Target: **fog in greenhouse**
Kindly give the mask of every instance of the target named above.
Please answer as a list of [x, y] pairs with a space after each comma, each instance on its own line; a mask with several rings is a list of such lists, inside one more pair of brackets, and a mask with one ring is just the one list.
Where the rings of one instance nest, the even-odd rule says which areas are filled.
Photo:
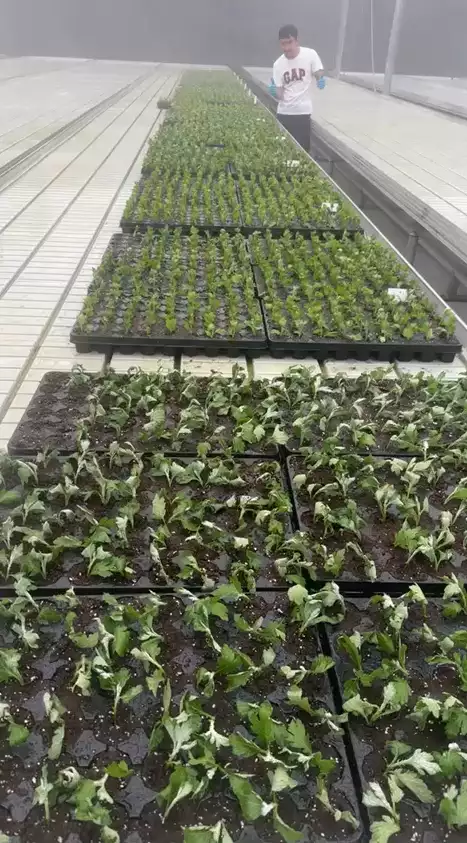
[[[277, 54], [277, 29], [283, 22], [293, 22], [299, 27], [303, 43], [317, 48], [328, 70], [334, 66], [341, 5], [340, 0], [236, 0], [96, 0], [0, 0], [0, 53], [12, 55], [48, 55], [159, 61], [166, 62], [223, 63], [269, 66]], [[465, 34], [467, 30], [467, 0], [406, 0], [403, 31], [397, 58], [396, 73], [456, 76], [467, 76], [467, 52], [465, 48]], [[350, 12], [343, 66], [345, 70], [369, 71], [371, 67], [370, 30], [370, 0], [350, 0]], [[383, 70], [395, 0], [374, 0], [375, 66], [377, 71]]]

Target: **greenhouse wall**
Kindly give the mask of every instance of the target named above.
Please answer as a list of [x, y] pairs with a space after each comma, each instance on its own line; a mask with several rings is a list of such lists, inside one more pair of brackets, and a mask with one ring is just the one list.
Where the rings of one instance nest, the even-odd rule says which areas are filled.
[[[303, 42], [313, 46], [320, 52], [327, 67], [332, 68], [334, 62], [341, 0], [276, 0], [170, 0], [68, 0], [0, 0], [0, 52], [11, 55], [54, 55], [202, 63], [271, 64], [277, 53], [277, 28], [284, 22], [295, 22], [300, 28]], [[464, 0], [407, 0], [404, 27], [396, 69], [401, 73], [458, 76], [467, 76], [467, 56], [463, 41], [467, 26], [467, 5]], [[370, 31], [370, 0], [352, 0], [344, 62], [344, 69], [366, 71], [371, 70]], [[375, 13], [375, 61], [377, 70], [383, 70], [395, 0], [373, 0]]]

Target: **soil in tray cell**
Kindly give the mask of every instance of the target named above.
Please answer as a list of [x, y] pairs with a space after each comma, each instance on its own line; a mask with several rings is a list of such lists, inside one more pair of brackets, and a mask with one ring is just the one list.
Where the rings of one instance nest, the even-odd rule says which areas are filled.
[[242, 220], [236, 190], [236, 184], [232, 175], [227, 173], [218, 173], [214, 175], [200, 175], [194, 178], [191, 174], [174, 172], [168, 180], [161, 179], [159, 173], [155, 173], [136, 185], [126, 207], [123, 218], [124, 222], [143, 223], [159, 223], [193, 225], [241, 225]]
[[[465, 751], [467, 728], [467, 688], [465, 680], [466, 636], [465, 592], [452, 583], [450, 599], [423, 604], [420, 592], [414, 591], [395, 601], [385, 598], [378, 601], [347, 600], [345, 621], [328, 629], [345, 708], [349, 715], [349, 725], [364, 791], [369, 791], [370, 782], [377, 782], [390, 799], [390, 780], [401, 788], [402, 793], [392, 820], [396, 825], [390, 843], [440, 843], [444, 841], [463, 843], [466, 833], [457, 827], [464, 821], [454, 812], [467, 768]], [[373, 802], [369, 812], [373, 822], [381, 821], [387, 810]], [[452, 806], [443, 800], [449, 789]], [[448, 822], [446, 811], [452, 811]]]
[[464, 580], [466, 575], [467, 552], [465, 547], [466, 515], [462, 501], [465, 486], [461, 481], [464, 471], [448, 472], [437, 457], [425, 460], [391, 459], [325, 454], [314, 454], [307, 460], [291, 457], [288, 462], [301, 535], [295, 550], [304, 554], [306, 566], [313, 577], [340, 578], [344, 580], [376, 580], [422, 582], [433, 582], [454, 572]]
[[2, 578], [7, 582], [20, 573], [38, 582], [63, 586], [107, 583], [114, 584], [136, 583], [143, 586], [181, 584], [210, 587], [233, 576], [243, 587], [267, 586], [281, 581], [274, 562], [285, 539], [291, 532], [289, 519], [290, 501], [283, 487], [281, 468], [276, 461], [232, 460], [214, 458], [203, 460], [170, 459], [158, 455], [144, 460], [126, 447], [111, 451], [112, 456], [86, 452], [65, 460], [50, 459], [36, 464], [4, 459], [2, 466], [5, 488], [0, 497]]
[[231, 378], [213, 375], [210, 379], [188, 375], [140, 372], [129, 375], [108, 373], [104, 376], [86, 375], [78, 371], [71, 375], [62, 373], [48, 373], [43, 379], [9, 445], [10, 453], [19, 455], [34, 454], [46, 448], [63, 453], [73, 453], [77, 448], [77, 437], [88, 439], [93, 447], [107, 449], [116, 440], [133, 445], [138, 451], [165, 451], [196, 454], [198, 449], [221, 452], [268, 454], [277, 453], [278, 417], [272, 413], [266, 418], [268, 406], [267, 382], [251, 382], [245, 373], [235, 371]]
[[[303, 834], [305, 840], [322, 839], [341, 843], [361, 840], [361, 822], [339, 726], [333, 714], [331, 690], [326, 676], [330, 661], [323, 656], [314, 629], [299, 637], [289, 615], [286, 595], [247, 599], [234, 591], [200, 599], [176, 597], [93, 601], [73, 598], [52, 602], [4, 602], [0, 622], [2, 713], [5, 727], [0, 732], [2, 771], [0, 778], [0, 830], [20, 837], [22, 843], [40, 843], [49, 839], [88, 843], [101, 841], [99, 825], [117, 830], [121, 841], [182, 843], [184, 827], [202, 824], [210, 827], [223, 820], [234, 841], [253, 839], [273, 843], [281, 841], [272, 811], [245, 819], [232, 788], [241, 784], [238, 776], [247, 776], [257, 805], [274, 803], [281, 820]], [[292, 682], [282, 670], [285, 666], [306, 671], [301, 684], [311, 715], [288, 701]], [[197, 796], [188, 792], [168, 810], [178, 788], [171, 777], [177, 768], [185, 784], [200, 786]], [[271, 781], [276, 767], [291, 776], [289, 784], [272, 794]], [[44, 803], [34, 804], [34, 795], [50, 784], [48, 822], [44, 822]], [[329, 794], [328, 810], [317, 798], [319, 775]], [[333, 817], [336, 810], [348, 812], [343, 820]]]
[[[343, 344], [343, 354], [352, 343], [357, 348], [365, 344], [383, 351], [384, 346], [407, 349], [421, 345], [429, 349], [438, 345], [455, 349], [458, 344], [454, 337], [454, 323], [446, 316], [439, 317], [429, 301], [421, 295], [406, 270], [387, 249], [375, 240], [358, 235], [353, 238], [330, 238], [324, 241], [313, 235], [310, 242], [301, 236], [287, 232], [283, 238], [273, 239], [267, 235], [254, 234], [250, 239], [250, 248], [259, 283], [264, 293], [262, 302], [266, 317], [268, 338], [283, 345], [322, 344], [323, 348]], [[390, 293], [392, 288], [405, 288], [404, 302]]]
[[165, 230], [158, 232], [149, 231], [143, 236], [115, 235], [90, 287], [81, 312], [72, 332], [74, 338], [89, 336], [111, 341], [140, 340], [142, 345], [149, 345], [152, 340], [204, 341], [213, 346], [213, 341], [234, 343], [264, 338], [263, 323], [246, 245], [240, 234], [230, 238], [224, 231], [218, 238], [207, 239], [194, 230], [190, 236]]

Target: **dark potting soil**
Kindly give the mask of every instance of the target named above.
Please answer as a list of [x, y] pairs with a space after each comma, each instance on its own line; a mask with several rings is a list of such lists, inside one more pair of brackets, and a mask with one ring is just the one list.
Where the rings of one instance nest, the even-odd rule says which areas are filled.
[[[350, 734], [363, 789], [373, 780], [383, 785], [386, 766], [392, 757], [387, 748], [388, 742], [399, 741], [431, 753], [446, 751], [453, 740], [464, 752], [467, 748], [465, 737], [450, 738], [446, 735], [442, 726], [434, 721], [422, 730], [408, 717], [410, 707], [397, 713], [388, 715], [368, 726], [362, 718], [351, 715], [349, 721]], [[460, 680], [451, 666], [428, 664], [426, 660], [440, 652], [438, 648], [422, 640], [419, 632], [426, 623], [440, 640], [460, 629], [465, 630], [465, 620], [459, 618], [451, 619], [443, 616], [441, 600], [429, 601], [425, 614], [419, 606], [409, 605], [409, 616], [402, 629], [401, 640], [407, 647], [406, 661], [407, 677], [413, 696], [409, 701], [413, 705], [416, 697], [429, 696], [441, 700], [444, 695], [452, 695], [467, 705], [467, 692], [462, 689]], [[447, 784], [461, 784], [456, 779], [449, 781], [427, 777], [426, 782], [435, 795], [435, 804], [423, 804], [407, 792], [402, 802], [400, 833], [390, 839], [398, 843], [465, 843], [465, 831], [449, 829], [437, 810]], [[339, 634], [347, 634], [385, 631], [380, 607], [372, 605], [368, 600], [346, 599], [346, 618], [336, 627], [328, 627], [332, 655], [335, 661], [342, 697], [345, 682], [354, 677], [349, 657], [338, 647]], [[378, 668], [384, 656], [375, 647], [364, 647], [363, 670], [369, 672]], [[363, 698], [378, 704], [382, 702], [383, 684], [380, 680], [368, 688], [358, 688]], [[381, 812], [369, 812], [372, 820], [381, 819]]]
[[[232, 415], [232, 410], [237, 411], [238, 405], [233, 404], [230, 412], [220, 414], [212, 404], [209, 408], [207, 422], [204, 426], [199, 425], [181, 436], [177, 432], [182, 424], [181, 413], [188, 408], [192, 396], [197, 399], [203, 408], [209, 386], [209, 378], [197, 378], [196, 392], [190, 391], [190, 399], [183, 395], [184, 385], [174, 385], [156, 406], [163, 406], [166, 419], [158, 426], [159, 435], [143, 429], [150, 420], [150, 413], [138, 407], [138, 402], [135, 397], [129, 413], [117, 401], [116, 397], [103, 393], [99, 401], [105, 412], [92, 420], [89, 414], [91, 409], [88, 398], [95, 385], [74, 385], [68, 374], [50, 372], [44, 376], [9, 444], [9, 453], [20, 456], [35, 455], [46, 448], [63, 453], [73, 453], [76, 449], [76, 428], [79, 421], [86, 419], [86, 434], [93, 448], [107, 449], [113, 441], [130, 442], [138, 451], [196, 453], [198, 444], [208, 442], [211, 451], [224, 452], [232, 447], [237, 454], [241, 452], [236, 429], [247, 420], [247, 416], [236, 421]], [[243, 453], [267, 454], [272, 455], [277, 451], [276, 447], [258, 442], [251, 446], [245, 441]], [[265, 396], [258, 384], [256, 399], [258, 405]], [[263, 419], [255, 418], [254, 409], [250, 419], [257, 425]], [[143, 394], [150, 399], [151, 393], [149, 387]], [[122, 389], [124, 390], [124, 380], [122, 376]], [[239, 394], [238, 399], [241, 405], [242, 400]], [[267, 433], [267, 425], [263, 425]]]
[[[293, 456], [289, 460], [291, 481], [295, 475], [307, 474], [307, 481], [301, 489], [294, 489], [293, 493], [300, 530], [306, 533], [310, 541], [326, 545], [329, 555], [345, 548], [347, 542], [357, 542], [368, 557], [374, 561], [378, 580], [422, 582], [435, 582], [454, 573], [464, 580], [467, 575], [467, 551], [464, 545], [464, 533], [467, 528], [466, 515], [461, 515], [451, 529], [455, 537], [451, 559], [440, 564], [438, 568], [420, 552], [407, 563], [410, 551], [394, 546], [396, 535], [403, 527], [404, 519], [390, 509], [384, 521], [375, 500], [356, 487], [350, 487], [348, 498], [357, 501], [357, 513], [363, 520], [359, 536], [352, 531], [341, 529], [337, 526], [328, 535], [323, 521], [314, 517], [314, 505], [318, 499], [332, 509], [342, 507], [345, 502], [343, 497], [314, 496], [312, 500], [305, 488], [312, 482], [322, 485], [333, 482], [334, 476], [330, 470], [307, 471], [305, 461]], [[460, 481], [463, 470], [442, 477], [436, 490], [429, 488], [421, 482], [415, 491], [421, 502], [428, 496], [429, 511], [421, 517], [420, 527], [430, 533], [441, 530], [441, 511], [457, 512], [458, 502], [444, 503], [446, 497]], [[367, 580], [363, 563], [352, 549], [348, 549], [338, 580]], [[323, 570], [319, 557], [314, 555], [318, 578], [331, 579], [337, 577]], [[384, 476], [379, 476], [380, 482], [391, 483], [398, 489], [397, 476], [388, 471]]]
[[[93, 656], [93, 651], [80, 649], [67, 637], [62, 620], [33, 624], [41, 636], [36, 649], [23, 651], [20, 667], [24, 685], [14, 681], [5, 686], [2, 695], [16, 721], [27, 726], [31, 733], [26, 743], [10, 749], [4, 729], [0, 733], [2, 768], [0, 779], [0, 830], [20, 837], [22, 843], [33, 843], [70, 838], [71, 842], [90, 843], [99, 840], [99, 828], [73, 820], [70, 805], [52, 806], [50, 824], [45, 823], [42, 808], [33, 806], [34, 789], [39, 779], [53, 730], [44, 711], [43, 692], [55, 693], [66, 709], [64, 749], [58, 761], [48, 763], [49, 781], [54, 781], [58, 771], [72, 765], [83, 775], [98, 780], [110, 762], [125, 760], [132, 773], [125, 780], [108, 779], [106, 786], [116, 804], [110, 807], [112, 824], [129, 843], [182, 842], [182, 827], [198, 824], [212, 825], [223, 818], [235, 842], [260, 840], [280, 843], [269, 819], [259, 820], [251, 831], [242, 820], [237, 801], [218, 776], [205, 798], [179, 802], [164, 823], [155, 795], [167, 785], [171, 769], [166, 763], [172, 747], [167, 735], [155, 753], [149, 750], [149, 735], [162, 716], [162, 698], [144, 690], [129, 705], [121, 703], [114, 718], [112, 711], [112, 695], [102, 690], [94, 680], [88, 697], [72, 690], [76, 665], [83, 656]], [[305, 714], [290, 707], [286, 700], [287, 683], [279, 669], [282, 664], [307, 667], [321, 651], [315, 635], [309, 631], [305, 640], [298, 637], [292, 627], [287, 627], [286, 640], [276, 649], [276, 661], [263, 677], [253, 679], [246, 687], [229, 692], [218, 676], [213, 697], [199, 696], [205, 714], [216, 717], [216, 729], [226, 735], [237, 729], [249, 736], [236, 708], [236, 699], [258, 703], [269, 698], [276, 719], [287, 722], [294, 718], [302, 719], [314, 750], [337, 762], [328, 782], [332, 805], [359, 814], [342, 739], [313, 724]], [[163, 638], [160, 661], [172, 686], [172, 714], [176, 713], [183, 693], [196, 693], [195, 674], [198, 668], [215, 669], [216, 657], [203, 635], [195, 632], [182, 620], [185, 607], [179, 598], [167, 598], [153, 627]], [[289, 794], [279, 796], [281, 817], [288, 823], [304, 831], [306, 840], [360, 841], [361, 831], [353, 832], [347, 824], [336, 823], [316, 799], [316, 779], [312, 772], [296, 778], [300, 785]], [[230, 624], [214, 618], [210, 626], [217, 642], [240, 648], [258, 664], [263, 645]], [[243, 613], [250, 623], [263, 616], [266, 622], [281, 620], [287, 613], [287, 597], [270, 595], [266, 600], [256, 597]], [[74, 631], [92, 633], [96, 628], [96, 619], [110, 613], [102, 602], [87, 600], [75, 608]], [[220, 749], [219, 761], [230, 761], [231, 770], [253, 774], [255, 787], [267, 799], [269, 785], [264, 768]], [[303, 689], [313, 706], [332, 709], [330, 688], [325, 675], [303, 681]], [[131, 687], [146, 683], [143, 663], [130, 655], [113, 659], [118, 668], [127, 667], [131, 674]], [[6, 648], [18, 645], [9, 625], [0, 619], [0, 646]], [[141, 606], [141, 601], [124, 600], [126, 604]], [[40, 604], [56, 611], [54, 604]]]
[[[77, 478], [78, 493], [72, 496], [65, 509], [62, 495], [50, 495], [49, 490], [60, 484], [63, 461], [55, 461], [39, 468], [39, 486], [45, 509], [38, 513], [28, 513], [26, 529], [41, 531], [47, 525], [45, 553], [53, 552], [54, 544], [64, 535], [82, 543], [76, 548], [61, 548], [47, 563], [46, 578], [24, 548], [20, 563], [14, 563], [8, 574], [5, 567], [4, 582], [10, 582], [19, 564], [22, 571], [42, 583], [63, 587], [103, 583], [111, 585], [131, 583], [141, 586], [182, 584], [200, 586], [226, 582], [230, 574], [235, 574], [246, 589], [254, 581], [260, 586], [283, 584], [274, 564], [274, 552], [268, 550], [269, 519], [274, 518], [274, 534], [279, 536], [279, 542], [292, 532], [287, 512], [275, 512], [276, 494], [288, 501], [282, 482], [281, 468], [274, 459], [265, 462], [245, 459], [235, 462], [243, 484], [234, 487], [227, 484], [168, 483], [166, 476], [153, 469], [151, 460], [146, 460], [135, 498], [138, 508], [127, 527], [125, 540], [116, 530], [116, 520], [124, 505], [133, 500], [125, 483], [106, 504], [98, 497], [96, 480], [84, 471]], [[91, 544], [125, 561], [125, 573], [108, 572], [107, 576], [88, 573], [90, 559], [82, 557], [82, 551]], [[103, 459], [102, 466], [108, 479], [125, 481], [130, 473], [128, 465], [108, 467]], [[152, 507], [156, 493], [165, 499], [165, 517], [156, 519]], [[25, 496], [17, 480], [4, 475], [7, 489], [18, 493], [18, 502]], [[14, 504], [0, 506], [0, 515], [5, 521], [14, 511]], [[153, 535], [164, 522], [167, 528], [163, 539], [155, 540]], [[22, 542], [21, 528], [13, 536], [11, 546]], [[110, 532], [104, 539], [91, 538], [102, 528]], [[208, 460], [203, 470], [206, 476], [217, 463]], [[256, 517], [261, 508], [266, 510], [270, 509], [258, 524]], [[191, 461], [180, 458], [179, 464], [186, 467]], [[201, 574], [191, 564], [194, 557]], [[36, 546], [36, 550], [43, 549], [42, 539]], [[247, 510], [250, 498], [253, 509]], [[246, 506], [243, 521], [240, 515]]]

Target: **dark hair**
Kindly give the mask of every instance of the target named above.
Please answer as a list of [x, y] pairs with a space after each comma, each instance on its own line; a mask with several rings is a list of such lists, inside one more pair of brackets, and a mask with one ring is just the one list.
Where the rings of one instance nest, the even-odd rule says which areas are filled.
[[279, 40], [291, 38], [298, 39], [298, 30], [296, 26], [291, 24], [287, 24], [282, 26], [279, 31]]

